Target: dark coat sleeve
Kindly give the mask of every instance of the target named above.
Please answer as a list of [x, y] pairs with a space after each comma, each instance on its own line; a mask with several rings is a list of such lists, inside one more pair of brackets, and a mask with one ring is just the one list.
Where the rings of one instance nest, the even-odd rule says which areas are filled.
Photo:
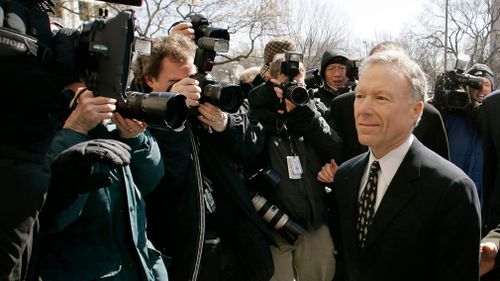
[[[230, 154], [238, 159], [248, 159], [256, 156], [263, 150], [265, 141], [264, 129], [257, 119], [251, 116], [247, 110], [243, 110], [233, 114], [228, 114], [228, 124], [226, 130], [219, 133], [215, 133], [217, 138], [219, 138], [224, 143], [225, 147], [229, 150]], [[247, 107], [247, 100], [243, 106]]]
[[430, 104], [426, 103], [423, 112], [422, 117], [418, 125], [414, 130], [414, 135], [427, 147], [438, 154], [442, 157], [448, 160], [450, 159], [449, 152], [448, 138], [442, 117], [438, 110], [434, 106]]
[[318, 110], [317, 101], [313, 100], [304, 106], [299, 106], [287, 116], [289, 128], [293, 131], [293, 133], [303, 137], [311, 143], [320, 157], [323, 163], [326, 163], [333, 159], [339, 162], [343, 161], [342, 148], [342, 141], [336, 132], [327, 122]]

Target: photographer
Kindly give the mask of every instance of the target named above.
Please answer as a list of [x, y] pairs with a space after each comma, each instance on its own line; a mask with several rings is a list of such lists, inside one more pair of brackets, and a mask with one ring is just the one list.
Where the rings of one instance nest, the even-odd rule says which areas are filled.
[[[330, 128], [318, 110], [325, 111], [325, 106], [319, 101], [312, 99], [301, 105], [297, 105], [292, 102], [290, 97], [284, 94], [291, 88], [283, 89], [283, 82], [292, 80], [292, 87], [304, 82], [304, 67], [296, 61], [292, 62], [279, 58], [270, 66], [270, 74], [274, 78], [253, 90], [249, 95], [250, 111], [264, 127], [266, 132], [266, 148], [261, 157], [266, 160], [264, 164], [274, 169], [281, 177], [281, 182], [276, 186], [263, 186], [258, 192], [307, 231], [294, 242], [286, 240], [280, 233], [274, 231], [274, 236], [277, 242], [277, 246], [271, 246], [275, 268], [273, 280], [306, 280], [329, 281], [333, 278], [335, 271], [334, 247], [327, 224], [327, 209], [324, 202], [325, 193], [323, 186], [316, 179], [316, 174], [320, 171], [322, 164], [341, 157], [341, 140]], [[288, 77], [280, 74], [290, 63], [298, 70]]]
[[169, 268], [169, 276], [172, 281], [197, 280], [243, 280], [268, 281], [272, 274], [272, 260], [268, 245], [273, 238], [254, 208], [247, 191], [235, 167], [235, 161], [254, 157], [262, 148], [262, 126], [242, 113], [229, 114], [209, 102], [200, 101], [204, 89], [200, 88], [198, 80], [191, 78], [196, 72], [194, 61], [196, 46], [188, 37], [176, 35], [154, 39], [151, 55], [140, 57], [135, 72], [135, 87], [146, 91], [175, 91], [187, 97], [187, 102], [192, 111], [183, 129], [179, 130], [150, 130], [158, 141], [165, 165], [165, 176], [156, 190], [147, 197], [148, 232], [154, 244], [167, 256], [171, 257]]
[[44, 202], [50, 179], [50, 167], [46, 154], [54, 134], [53, 123], [50, 117], [51, 108], [50, 104], [59, 96], [65, 84], [71, 82], [58, 72], [61, 68], [56, 62], [72, 50], [60, 49], [53, 39], [46, 9], [48, 2], [40, 0], [12, 0], [0, 2], [0, 83], [2, 87], [0, 118], [0, 175], [3, 179], [0, 197], [0, 267], [0, 280], [26, 280], [28, 274], [28, 265], [31, 257], [36, 255], [38, 235], [38, 216]]
[[260, 71], [252, 81], [253, 87], [256, 87], [267, 81], [271, 78], [269, 71], [270, 65], [273, 61], [275, 55], [283, 53], [287, 51], [291, 51], [295, 50], [295, 44], [288, 39], [284, 38], [276, 38], [266, 43], [264, 50], [264, 65], [262, 66]]
[[115, 280], [168, 280], [166, 269], [160, 254], [152, 245], [146, 237], [146, 220], [143, 196], [154, 189], [163, 175], [163, 167], [158, 145], [153, 137], [146, 131], [146, 124], [137, 120], [123, 118], [116, 110], [116, 99], [101, 97], [95, 97], [91, 91], [84, 91], [76, 96], [75, 101], [76, 105], [64, 124], [62, 130], [58, 131], [51, 146], [50, 158], [54, 159], [52, 166], [52, 179], [45, 206], [41, 214], [42, 237], [39, 264], [40, 277], [44, 280], [97, 280], [111, 278]]
[[[478, 77], [482, 80], [482, 84], [476, 89], [470, 85], [467, 85], [468, 101], [457, 105], [446, 102], [453, 99], [449, 95], [457, 95], [458, 90], [452, 89], [443, 93], [437, 92], [434, 100], [438, 101], [438, 106], [443, 116], [447, 133], [450, 150], [450, 161], [462, 169], [475, 183], [479, 198], [482, 206], [484, 202], [483, 199], [483, 153], [482, 149], [483, 145], [482, 138], [480, 132], [479, 109], [485, 97], [491, 93], [494, 84], [492, 71], [485, 64], [475, 64], [465, 72], [465, 74], [475, 76], [474, 79]], [[449, 98], [447, 99], [443, 98], [446, 94]], [[454, 100], [459, 100], [455, 97]]]
[[353, 87], [347, 76], [348, 69], [352, 67], [350, 59], [345, 51], [338, 49], [331, 51], [327, 51], [323, 54], [321, 62], [321, 70], [320, 74], [324, 81], [324, 85], [315, 95], [329, 108], [330, 108], [332, 100], [339, 95], [352, 91], [355, 86]]

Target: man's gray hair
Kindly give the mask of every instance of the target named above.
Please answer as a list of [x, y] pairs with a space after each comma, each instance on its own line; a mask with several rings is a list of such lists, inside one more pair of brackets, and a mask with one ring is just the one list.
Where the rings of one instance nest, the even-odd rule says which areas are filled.
[[364, 59], [359, 71], [360, 77], [362, 77], [364, 70], [370, 65], [379, 63], [395, 67], [397, 70], [401, 71], [408, 81], [410, 85], [410, 91], [413, 96], [413, 100], [425, 102], [427, 100], [428, 86], [426, 74], [421, 69], [418, 64], [401, 51], [393, 50], [388, 50], [386, 51], [378, 52]]

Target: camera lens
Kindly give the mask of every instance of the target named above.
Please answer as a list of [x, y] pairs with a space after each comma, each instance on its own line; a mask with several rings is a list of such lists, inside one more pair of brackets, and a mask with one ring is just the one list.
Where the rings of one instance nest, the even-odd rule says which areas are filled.
[[222, 110], [226, 112], [233, 113], [237, 112], [240, 106], [242, 105], [244, 97], [240, 87], [237, 85], [224, 85], [224, 86], [216, 84], [217, 85], [206, 85], [203, 91], [202, 95], [208, 99], [208, 101], [212, 103], [218, 107]]
[[155, 93], [155, 92], [146, 94], [137, 92], [128, 92], [126, 101], [118, 103], [117, 110], [120, 113], [125, 117], [132, 118], [146, 122], [149, 126], [161, 129], [166, 127], [175, 128], [173, 129], [180, 127], [186, 119], [188, 114], [188, 109], [185, 103], [185, 96], [174, 93], [165, 92], [163, 93]]
[[290, 99], [294, 104], [298, 105], [302, 105], [306, 104], [309, 100], [309, 93], [307, 89], [300, 85], [296, 84], [294, 85], [290, 85], [287, 89], [285, 94], [286, 98]]

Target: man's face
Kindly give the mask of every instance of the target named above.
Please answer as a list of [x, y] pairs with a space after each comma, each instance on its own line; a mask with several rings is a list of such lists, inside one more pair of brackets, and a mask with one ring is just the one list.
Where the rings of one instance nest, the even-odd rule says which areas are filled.
[[354, 104], [354, 113], [359, 143], [369, 146], [376, 157], [380, 158], [404, 142], [412, 132], [415, 124], [423, 109], [423, 102], [414, 100], [410, 93], [410, 86], [409, 82], [401, 72], [396, 67], [377, 63], [375, 63], [367, 66], [362, 75], [356, 88], [356, 96]]
[[196, 68], [192, 60], [187, 60], [184, 62], [177, 62], [168, 57], [162, 59], [160, 70], [157, 78], [151, 77], [147, 77], [147, 82], [148, 86], [152, 88], [152, 91], [159, 92], [165, 92], [170, 86], [179, 81], [196, 73]]
[[492, 86], [490, 80], [485, 77], [482, 77], [483, 85], [481, 89], [476, 89], [469, 87], [469, 93], [471, 97], [471, 98], [480, 103], [482, 103], [485, 97], [490, 94], [492, 90]]
[[348, 80], [346, 75], [347, 71], [347, 67], [345, 65], [341, 64], [334, 63], [329, 65], [328, 65], [325, 70], [325, 79], [328, 85], [333, 88], [335, 89], [339, 89], [345, 86]]

